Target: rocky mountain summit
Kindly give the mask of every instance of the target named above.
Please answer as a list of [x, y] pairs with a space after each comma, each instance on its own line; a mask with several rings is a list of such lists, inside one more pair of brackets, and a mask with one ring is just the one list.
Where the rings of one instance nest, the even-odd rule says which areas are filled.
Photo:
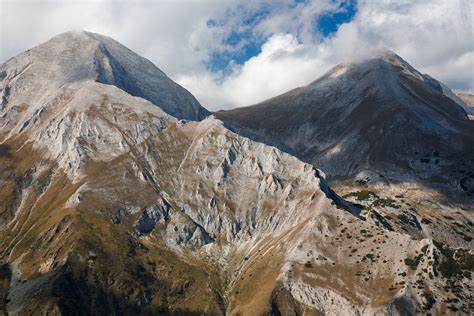
[[448, 87], [429, 76], [422, 74], [393, 52], [383, 49], [364, 61], [341, 63], [307, 86], [296, 89], [256, 105], [219, 112], [215, 114], [235, 130], [245, 134], [256, 140], [275, 146], [296, 156], [304, 161], [319, 167], [328, 175], [329, 179], [339, 180], [352, 179], [369, 172], [399, 181], [417, 181], [451, 183], [468, 195], [474, 196], [474, 183], [469, 175], [465, 176], [463, 170], [474, 171], [474, 122], [468, 118], [466, 111], [468, 107]]
[[[369, 187], [361, 185], [331, 188], [321, 170], [281, 150], [235, 133], [216, 117], [209, 115], [188, 92], [174, 83], [149, 62], [107, 37], [85, 32], [67, 32], [0, 65], [2, 102], [0, 116], [0, 310], [12, 314], [127, 314], [294, 315], [400, 315], [426, 313], [472, 312], [473, 218], [469, 205], [440, 198], [439, 191], [382, 183]], [[438, 110], [429, 108], [433, 117], [428, 121], [437, 132], [451, 126], [463, 131], [465, 116], [454, 102]], [[462, 147], [463, 137], [453, 146]], [[448, 121], [437, 119], [446, 114]]]
[[18, 98], [14, 103], [26, 102], [35, 96], [38, 103], [53, 97], [60, 89], [66, 89], [71, 85], [80, 84], [86, 81], [92, 81], [115, 86], [131, 95], [143, 98], [153, 103], [169, 114], [179, 119], [196, 120], [201, 120], [209, 114], [189, 92], [174, 82], [152, 63], [109, 37], [84, 31], [71, 31], [59, 35], [46, 42], [10, 59], [3, 64], [0, 70], [0, 78], [4, 86], [2, 98], [2, 108], [6, 107], [11, 94]]

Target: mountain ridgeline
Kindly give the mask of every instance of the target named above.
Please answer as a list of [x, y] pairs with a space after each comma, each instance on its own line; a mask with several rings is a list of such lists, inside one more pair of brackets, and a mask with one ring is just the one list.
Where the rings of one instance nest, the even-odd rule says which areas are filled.
[[[171, 80], [153, 64], [107, 36], [81, 31], [66, 32], [5, 62], [0, 67], [0, 313], [68, 315], [390, 315], [472, 313], [473, 221], [472, 203], [467, 199], [472, 192], [472, 122], [447, 88], [410, 67], [392, 52], [360, 63], [340, 65], [313, 83], [251, 107], [210, 114], [190, 93]], [[357, 181], [328, 185], [324, 173], [333, 179], [355, 177]]]
[[474, 121], [470, 120], [463, 106], [468, 107], [444, 85], [429, 76], [421, 74], [393, 52], [381, 51], [364, 61], [353, 63], [343, 63], [333, 68], [320, 78], [304, 87], [298, 88], [256, 105], [218, 112], [214, 114], [235, 130], [245, 134], [254, 139], [275, 146], [296, 156], [304, 161], [319, 167], [328, 175], [329, 179], [339, 180], [352, 179], [362, 172], [371, 171], [399, 181], [417, 181], [455, 183], [465, 194], [474, 196], [474, 184], [471, 178], [465, 176], [458, 171], [474, 169]]
[[[181, 119], [194, 120], [201, 120], [209, 114], [189, 92], [174, 82], [151, 62], [135, 53], [109, 37], [92, 33], [80, 31], [71, 31], [57, 36], [45, 43], [31, 49], [5, 62], [1, 70], [3, 80], [9, 92], [5, 95], [4, 102], [8, 99], [8, 93], [14, 93], [13, 89], [22, 83], [31, 85], [30, 79], [34, 78], [35, 86], [30, 86], [27, 93], [34, 93], [40, 98], [69, 85], [90, 80], [105, 84], [113, 85], [133, 96], [141, 97], [153, 103], [169, 114]], [[9, 87], [10, 80], [17, 83]]]

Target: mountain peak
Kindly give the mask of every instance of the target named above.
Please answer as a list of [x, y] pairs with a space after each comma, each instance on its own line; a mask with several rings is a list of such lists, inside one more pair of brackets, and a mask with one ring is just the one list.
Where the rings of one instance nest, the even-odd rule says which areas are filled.
[[[397, 55], [389, 50], [381, 50], [363, 60], [340, 63], [325, 74], [305, 87], [295, 89], [276, 97], [252, 106], [216, 113], [217, 117], [225, 121], [227, 125], [243, 131], [255, 139], [280, 148], [298, 156], [302, 160], [321, 167], [331, 177], [350, 177], [365, 169], [387, 171], [390, 167], [394, 173], [405, 172], [422, 173], [426, 170], [416, 165], [410, 165], [413, 152], [439, 152], [444, 151], [473, 153], [465, 144], [471, 142], [472, 125], [465, 111], [455, 99], [448, 94], [449, 89], [441, 86], [437, 81], [422, 74]], [[441, 142], [441, 137], [446, 138], [450, 137], [453, 141], [448, 145]], [[418, 135], [408, 145], [406, 141], [413, 135]], [[396, 155], [386, 155], [390, 152]]]
[[414, 74], [421, 79], [422, 74], [413, 67], [405, 60], [393, 51], [386, 48], [382, 48], [374, 51], [368, 60], [376, 60], [380, 62], [387, 63], [397, 67], [400, 69], [404, 69]]
[[[103, 35], [93, 33], [82, 30], [72, 30], [57, 35], [45, 42], [27, 51], [26, 53], [30, 53], [39, 54], [48, 50], [50, 58], [58, 58], [58, 54], [64, 55], [68, 58], [77, 58], [81, 56], [85, 59], [92, 59], [95, 52], [101, 43], [105, 44], [114, 40]], [[79, 49], [73, 49], [80, 45]], [[116, 44], [120, 45], [117, 41]]]
[[73, 30], [57, 35], [48, 41], [33, 48], [9, 60], [1, 66], [1, 70], [5, 75], [5, 80], [31, 75], [35, 87], [39, 90], [31, 92], [41, 95], [46, 86], [50, 90], [72, 85], [85, 81], [95, 81], [100, 83], [113, 85], [132, 95], [144, 98], [163, 109], [167, 113], [180, 119], [195, 120], [201, 120], [209, 114], [188, 91], [173, 81], [150, 61], [134, 52], [111, 38], [103, 35], [80, 30]]
[[355, 80], [357, 81], [362, 80], [369, 81], [367, 84], [373, 85], [386, 86], [388, 82], [393, 82], [398, 75], [402, 74], [418, 80], [425, 81], [426, 79], [424, 75], [414, 68], [406, 61], [394, 52], [386, 48], [378, 49], [361, 59], [348, 60], [340, 63], [329, 70], [322, 76], [309, 84], [307, 87], [311, 89], [320, 89], [335, 84], [342, 84], [338, 81]]
[[383, 48], [378, 48], [373, 51], [372, 50], [371, 57], [374, 58], [381, 58], [386, 59], [393, 58], [402, 60], [402, 58], [393, 51], [387, 48]]
[[64, 32], [53, 37], [48, 41], [40, 46], [48, 44], [52, 45], [60, 43], [79, 43], [83, 45], [96, 45], [94, 46], [102, 45], [106, 45], [110, 49], [121, 49], [125, 48], [131, 52], [133, 52], [127, 48], [119, 42], [108, 36], [101, 34], [78, 29]]
[[59, 38], [78, 38], [80, 37], [85, 38], [90, 37], [91, 33], [92, 35], [93, 33], [83, 30], [79, 29], [73, 29], [59, 34], [53, 37], [52, 39]]

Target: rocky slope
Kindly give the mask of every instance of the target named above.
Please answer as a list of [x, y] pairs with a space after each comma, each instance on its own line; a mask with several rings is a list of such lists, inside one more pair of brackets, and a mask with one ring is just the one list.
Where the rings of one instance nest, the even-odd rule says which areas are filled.
[[[84, 31], [71, 31], [59, 35], [46, 42], [27, 51], [5, 62], [0, 69], [0, 77], [3, 85], [2, 108], [6, 108], [8, 103], [20, 104], [29, 101], [34, 95], [39, 103], [52, 99], [57, 90], [65, 88], [74, 83], [91, 80], [105, 84], [113, 85], [134, 96], [138, 96], [148, 100], [158, 106], [164, 111], [180, 119], [195, 120], [201, 120], [209, 114], [189, 92], [174, 82], [148, 60], [138, 55], [109, 37]], [[18, 100], [8, 101], [13, 94]], [[36, 109], [33, 104], [29, 107]]]
[[474, 96], [473, 94], [468, 92], [458, 90], [453, 92], [467, 104], [471, 106], [474, 106]]
[[458, 91], [454, 91], [454, 93], [466, 106], [464, 107], [468, 113], [469, 114], [472, 116], [474, 115], [474, 94], [468, 92], [457, 90]]
[[360, 62], [349, 62], [338, 65], [323, 76], [307, 86], [296, 89], [256, 105], [219, 112], [215, 114], [235, 130], [262, 142], [273, 145], [298, 157], [304, 161], [319, 167], [333, 180], [353, 179], [361, 172], [369, 171], [397, 181], [451, 183], [467, 195], [474, 196], [474, 183], [470, 175], [474, 170], [474, 151], [472, 147], [474, 140], [474, 122], [469, 120], [464, 108], [465, 104], [444, 85], [427, 75], [423, 75], [391, 51], [380, 51], [370, 58]]
[[[321, 171], [278, 149], [235, 134], [213, 116], [199, 122], [182, 120], [171, 115], [170, 104], [180, 104], [187, 93], [164, 105], [136, 96], [117, 81], [103, 83], [94, 75], [94, 54], [84, 60], [91, 36], [107, 44], [110, 40], [97, 35], [71, 33], [54, 39], [55, 46], [78, 47], [67, 55], [72, 61], [51, 62], [61, 57], [37, 55], [27, 69], [17, 68], [25, 53], [0, 66], [4, 75], [0, 84], [5, 101], [0, 112], [0, 310], [13, 314], [49, 313], [54, 314], [175, 314], [246, 315], [267, 314], [284, 315], [397, 314], [469, 312], [472, 298], [472, 214], [454, 204], [449, 207], [436, 205], [429, 193], [406, 189], [397, 193], [401, 201], [390, 200], [393, 188], [380, 185], [375, 192], [343, 192], [351, 203], [337, 196], [328, 185]], [[416, 207], [418, 214], [414, 217], [400, 216]], [[127, 60], [122, 60], [119, 69], [132, 69]], [[35, 71], [37, 63], [49, 73]], [[448, 213], [451, 219], [437, 221]], [[418, 204], [407, 205], [417, 199]], [[432, 207], [425, 207], [429, 199]]]

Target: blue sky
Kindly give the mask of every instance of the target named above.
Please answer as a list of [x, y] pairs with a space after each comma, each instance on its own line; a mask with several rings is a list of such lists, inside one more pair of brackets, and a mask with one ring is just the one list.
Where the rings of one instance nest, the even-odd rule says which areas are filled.
[[474, 92], [474, 45], [473, 24], [474, 4], [473, 0], [303, 0], [132, 0], [128, 1], [106, 0], [77, 0], [73, 1], [51, 0], [40, 1], [22, 0], [0, 0], [0, 62], [66, 31], [80, 29], [110, 36], [139, 54], [149, 59], [169, 76], [194, 94], [204, 106], [211, 110], [223, 109], [254, 104], [315, 80], [330, 68], [343, 61], [360, 60], [380, 48], [391, 49], [420, 71], [428, 74], [454, 88]]
[[321, 33], [325, 37], [330, 36], [337, 32], [338, 29], [341, 24], [350, 22], [354, 17], [356, 13], [357, 9], [357, 2], [354, 0], [350, 1], [341, 2], [337, 11], [330, 11], [322, 15], [318, 18], [315, 26], [316, 32]]
[[[223, 39], [224, 44], [240, 48], [234, 51], [218, 51], [214, 52], [206, 63], [209, 70], [214, 72], [219, 71], [229, 71], [228, 66], [234, 64], [243, 64], [244, 62], [257, 55], [261, 52], [261, 47], [267, 39], [257, 35], [252, 32], [253, 27], [266, 18], [272, 13], [268, 10], [263, 8], [245, 17], [242, 21], [244, 26], [243, 30], [237, 31], [232, 31], [227, 37]], [[314, 33], [323, 39], [331, 36], [336, 33], [341, 24], [350, 22], [354, 17], [357, 11], [357, 0], [348, 0], [346, 1], [333, 1], [335, 7], [330, 10], [324, 12], [319, 16], [315, 17], [313, 22], [314, 26]], [[212, 19], [207, 22], [208, 27], [221, 28], [220, 23]], [[301, 3], [307, 3], [310, 1], [296, 0], [293, 5]]]

